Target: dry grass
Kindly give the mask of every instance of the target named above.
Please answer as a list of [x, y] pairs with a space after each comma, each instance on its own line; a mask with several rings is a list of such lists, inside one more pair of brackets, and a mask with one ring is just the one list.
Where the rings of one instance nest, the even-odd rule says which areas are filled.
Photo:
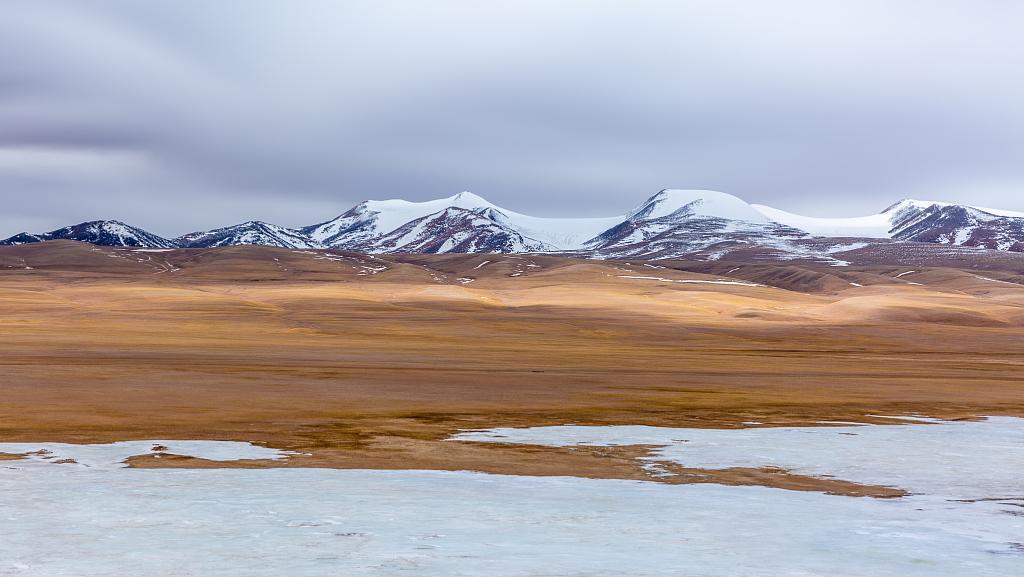
[[[470, 469], [493, 472], [643, 478], [634, 454], [485, 445], [442, 441], [457, 429], [573, 423], [733, 427], [750, 420], [782, 425], [863, 418], [868, 414], [919, 413], [953, 418], [984, 414], [1024, 415], [1024, 286], [980, 280], [969, 272], [941, 268], [921, 273], [922, 286], [909, 285], [881, 269], [840, 271], [873, 286], [811, 293], [772, 287], [676, 283], [620, 278], [652, 271], [634, 265], [525, 257], [538, 265], [515, 277], [516, 258], [485, 255], [384, 260], [389, 270], [360, 276], [352, 265], [288, 251], [248, 248], [166, 257], [182, 270], [162, 273], [101, 251], [61, 244], [69, 255], [19, 253], [34, 269], [0, 271], [0, 384], [0, 440], [98, 442], [132, 439], [179, 438], [246, 440], [312, 455], [293, 458], [290, 466]], [[712, 280], [719, 277], [659, 269], [653, 277]], [[736, 474], [763, 484], [778, 473], [742, 471]], [[197, 464], [190, 461], [145, 459], [135, 466]], [[468, 285], [454, 279], [475, 277]]]

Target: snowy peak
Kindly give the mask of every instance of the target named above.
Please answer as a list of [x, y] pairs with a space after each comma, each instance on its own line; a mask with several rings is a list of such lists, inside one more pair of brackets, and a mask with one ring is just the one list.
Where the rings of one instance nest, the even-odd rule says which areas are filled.
[[687, 254], [705, 250], [724, 243], [773, 244], [782, 239], [797, 239], [809, 236], [805, 231], [773, 222], [738, 197], [721, 192], [702, 190], [675, 190], [667, 189], [658, 192], [629, 214], [626, 219], [588, 242], [586, 247], [606, 256], [625, 257], [648, 257], [657, 258]]
[[494, 207], [495, 206], [482, 197], [469, 191], [463, 191], [454, 195], [448, 199], [451, 207], [466, 208]]
[[378, 201], [364, 201], [361, 205], [365, 206], [366, 211], [376, 215], [377, 226], [384, 232], [389, 232], [410, 221], [419, 218], [438, 212], [451, 207], [471, 210], [485, 208], [499, 208], [481, 197], [468, 191], [464, 191], [449, 197], [429, 201], [413, 202], [397, 199]]
[[926, 209], [932, 206], [948, 206], [951, 204], [941, 202], [921, 200], [906, 198], [891, 205], [882, 211], [882, 214], [893, 214], [901, 212], [905, 212], [911, 210], [921, 210]]
[[490, 210], [493, 217], [504, 216], [499, 208], [479, 196], [467, 191], [449, 197], [423, 202], [413, 202], [400, 199], [392, 199], [380, 201], [372, 200], [363, 201], [345, 213], [329, 221], [305, 227], [300, 230], [316, 242], [332, 247], [355, 249], [382, 237], [410, 222], [444, 210], [448, 208], [458, 208], [470, 210]]
[[629, 215], [629, 220], [653, 220], [667, 217], [680, 218], [715, 218], [756, 223], [768, 223], [766, 217], [740, 198], [730, 194], [707, 190], [688, 190], [664, 189], [649, 198]]
[[208, 231], [191, 233], [175, 239], [176, 244], [184, 248], [202, 248], [239, 245], [258, 245], [273, 246], [285, 248], [316, 248], [320, 246], [301, 231], [280, 226], [260, 221], [249, 221], [241, 224]]
[[156, 235], [137, 227], [132, 226], [116, 220], [99, 220], [86, 222], [39, 234], [21, 233], [0, 242], [8, 245], [21, 244], [51, 240], [74, 240], [104, 246], [138, 247], [143, 248], [172, 248], [176, 246], [176, 242]]
[[555, 248], [541, 242], [525, 237], [515, 230], [492, 220], [485, 215], [487, 208], [471, 210], [457, 207], [449, 207], [436, 213], [425, 216], [407, 223], [375, 242], [370, 252], [463, 253], [487, 252], [494, 253], [535, 252], [549, 251]]

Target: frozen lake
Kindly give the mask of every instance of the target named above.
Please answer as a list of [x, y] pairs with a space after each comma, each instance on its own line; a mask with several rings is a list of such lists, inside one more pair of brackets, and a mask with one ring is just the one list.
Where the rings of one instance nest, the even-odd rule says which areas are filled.
[[[1023, 419], [992, 419], [976, 423], [849, 427], [856, 435], [840, 435], [839, 428], [750, 429], [730, 431], [636, 427], [554, 427], [469, 433], [461, 438], [546, 444], [651, 444], [663, 446], [662, 456], [693, 466], [714, 467], [770, 463], [862, 482], [896, 481], [915, 495], [897, 499], [856, 498], [767, 488], [661, 484], [652, 482], [487, 475], [468, 472], [388, 471], [309, 469], [132, 469], [119, 466], [118, 457], [149, 452], [154, 444], [209, 459], [282, 458], [278, 451], [236, 443], [152, 441], [107, 445], [0, 444], [0, 452], [51, 451], [24, 461], [0, 461], [0, 575], [53, 576], [334, 576], [339, 575], [494, 576], [916, 576], [1018, 576], [1024, 569], [1024, 472], [1021, 468]], [[964, 476], [959, 460], [981, 469]], [[75, 464], [53, 464], [73, 457]]]

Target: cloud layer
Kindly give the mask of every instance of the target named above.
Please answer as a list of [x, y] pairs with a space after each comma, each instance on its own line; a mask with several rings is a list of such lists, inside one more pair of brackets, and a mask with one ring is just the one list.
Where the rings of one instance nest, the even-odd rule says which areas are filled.
[[583, 0], [498, 2], [456, 1], [185, 1], [175, 2], [13, 0], [5, 4], [0, 33], [0, 236], [95, 218], [120, 218], [167, 236], [257, 218], [294, 226], [326, 219], [365, 198], [428, 199], [469, 189], [513, 210], [541, 215], [622, 213], [659, 188], [713, 188], [792, 211], [824, 215], [872, 213], [907, 195], [1024, 210], [1024, 34], [1024, 4], [1005, 1], [844, 1], [830, 0], [607, 2]]

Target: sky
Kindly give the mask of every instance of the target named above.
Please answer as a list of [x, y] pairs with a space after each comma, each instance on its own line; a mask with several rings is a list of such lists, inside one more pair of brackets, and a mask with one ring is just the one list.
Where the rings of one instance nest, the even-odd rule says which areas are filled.
[[114, 218], [169, 236], [257, 219], [292, 227], [325, 221], [365, 199], [427, 200], [470, 190], [503, 207], [538, 216], [621, 215], [661, 188], [715, 189], [793, 212], [822, 216], [870, 215], [907, 196], [1024, 211], [1024, 2], [988, 0], [683, 0], [351, 1], [177, 0], [173, 2], [3, 0], [0, 45], [0, 235], [42, 231], [91, 219]]

